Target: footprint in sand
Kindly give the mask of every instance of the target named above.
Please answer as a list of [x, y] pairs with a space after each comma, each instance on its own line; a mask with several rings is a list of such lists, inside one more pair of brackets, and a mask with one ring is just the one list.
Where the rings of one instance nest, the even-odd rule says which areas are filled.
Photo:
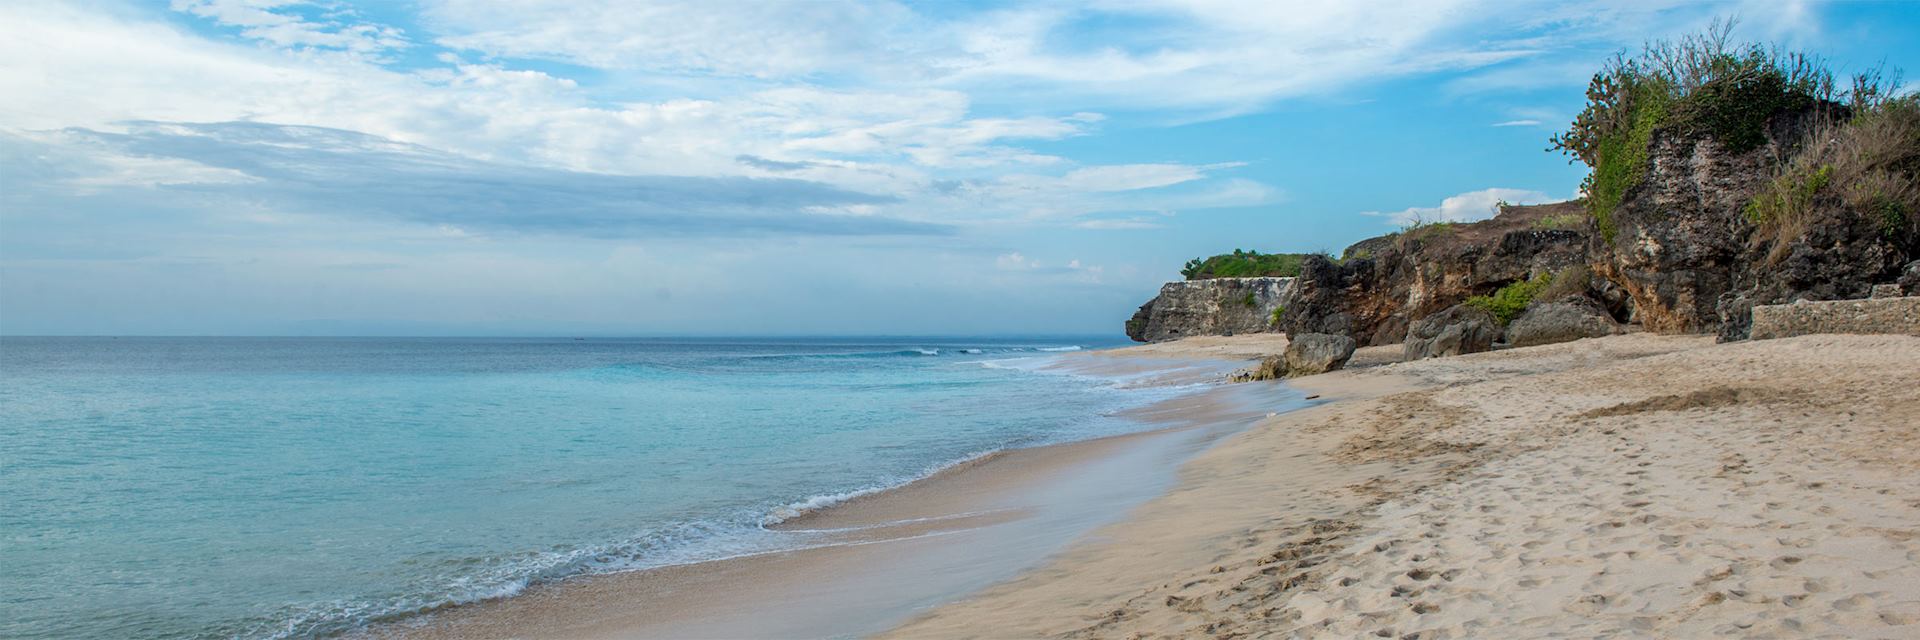
[[1610, 601], [1609, 597], [1603, 594], [1590, 594], [1580, 598], [1566, 607], [1567, 611], [1583, 615], [1592, 615], [1598, 613], [1606, 608]]
[[1906, 601], [1880, 611], [1879, 616], [1884, 623], [1891, 626], [1913, 625], [1920, 622], [1920, 601]]
[[1865, 594], [1858, 594], [1837, 600], [1832, 605], [1833, 608], [1840, 611], [1849, 612], [1861, 610], [1873, 605], [1876, 599], [1872, 596]]

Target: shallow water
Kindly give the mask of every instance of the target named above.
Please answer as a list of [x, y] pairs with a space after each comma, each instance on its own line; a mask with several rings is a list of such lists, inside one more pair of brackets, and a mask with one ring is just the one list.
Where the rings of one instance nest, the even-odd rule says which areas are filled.
[[809, 533], [764, 528], [782, 516], [862, 490], [894, 485], [985, 451], [1096, 437], [1146, 428], [1112, 414], [1178, 391], [1119, 390], [1112, 380], [1035, 372], [1023, 358], [1048, 357], [1041, 349], [1109, 346], [1096, 339], [627, 340], [0, 338], [0, 633], [0, 637], [298, 637], [324, 635], [446, 604], [515, 593], [528, 584], [578, 574], [674, 564], [807, 545]]

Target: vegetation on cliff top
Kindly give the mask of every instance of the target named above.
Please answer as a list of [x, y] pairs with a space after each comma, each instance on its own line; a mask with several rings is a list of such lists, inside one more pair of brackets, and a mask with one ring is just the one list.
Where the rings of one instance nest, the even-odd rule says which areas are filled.
[[1551, 137], [1551, 149], [1561, 151], [1592, 168], [1582, 185], [1589, 212], [1604, 237], [1611, 242], [1616, 230], [1613, 214], [1623, 199], [1649, 174], [1648, 150], [1656, 129], [1711, 138], [1728, 152], [1741, 153], [1766, 144], [1768, 120], [1780, 113], [1801, 111], [1823, 104], [1845, 104], [1856, 114], [1872, 112], [1899, 98], [1897, 79], [1889, 83], [1877, 70], [1855, 75], [1849, 88], [1839, 88], [1824, 59], [1756, 44], [1734, 45], [1730, 39], [1733, 23], [1724, 20], [1703, 33], [1678, 40], [1649, 42], [1637, 56], [1618, 55], [1592, 78], [1587, 92], [1588, 104], [1565, 132]]
[[1804, 235], [1821, 209], [1842, 208], [1863, 219], [1887, 239], [1911, 246], [1920, 243], [1920, 96], [1907, 94], [1862, 107], [1852, 118], [1821, 123], [1794, 157], [1782, 164], [1765, 188], [1743, 210], [1758, 231], [1752, 239], [1756, 246], [1771, 242], [1768, 260], [1776, 262], [1785, 257], [1791, 245], [1790, 240]]
[[1292, 277], [1300, 275], [1302, 261], [1311, 254], [1263, 254], [1259, 252], [1236, 249], [1231, 253], [1190, 260], [1180, 272], [1186, 280], [1201, 280], [1214, 278], [1275, 276], [1280, 277]]

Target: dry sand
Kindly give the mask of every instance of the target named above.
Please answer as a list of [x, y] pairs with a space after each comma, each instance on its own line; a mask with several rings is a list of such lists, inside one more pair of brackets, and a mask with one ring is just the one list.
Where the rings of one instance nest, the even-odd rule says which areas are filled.
[[[1718, 346], [1710, 338], [1634, 335], [1351, 370], [1293, 381], [1336, 402], [1272, 418], [1203, 452], [1183, 467], [1176, 487], [1021, 576], [924, 613], [886, 635], [903, 638], [1393, 637], [1402, 638], [1780, 637], [1920, 638], [1920, 337], [1818, 336]], [[1275, 337], [1197, 338], [1086, 357], [1218, 358], [1275, 351]], [[1366, 350], [1376, 362], [1389, 351]]]

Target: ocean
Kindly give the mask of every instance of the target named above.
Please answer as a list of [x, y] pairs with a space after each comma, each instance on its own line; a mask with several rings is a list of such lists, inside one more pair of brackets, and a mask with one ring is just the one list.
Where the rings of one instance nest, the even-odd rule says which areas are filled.
[[0, 337], [0, 637], [277, 638], [327, 636], [453, 604], [511, 595], [533, 584], [581, 575], [679, 564], [817, 545], [808, 533], [767, 528], [797, 513], [905, 482], [990, 451], [1085, 439], [1149, 428], [1115, 414], [1183, 391], [1128, 389], [1125, 381], [1035, 371], [1058, 352], [1119, 345], [1111, 338], [575, 339], [238, 338], [44, 338]]

